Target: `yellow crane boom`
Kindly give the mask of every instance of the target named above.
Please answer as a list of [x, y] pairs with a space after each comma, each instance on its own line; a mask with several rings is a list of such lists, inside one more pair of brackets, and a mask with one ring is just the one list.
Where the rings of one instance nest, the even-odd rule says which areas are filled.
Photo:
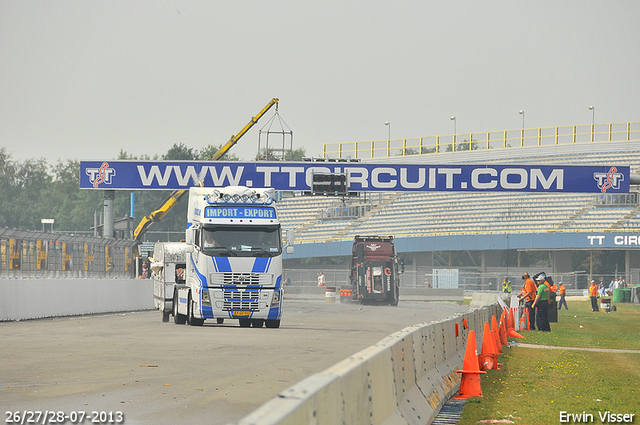
[[187, 191], [185, 190], [176, 190], [169, 195], [158, 208], [141, 220], [133, 232], [133, 239], [138, 240], [154, 222], [158, 222], [177, 204], [180, 199]]
[[[133, 233], [133, 239], [138, 240], [154, 222], [158, 222], [176, 205], [187, 190], [180, 189], [173, 192], [165, 199], [159, 207], [141, 220], [137, 226]], [[273, 98], [263, 109], [244, 126], [238, 134], [231, 136], [230, 140], [213, 155], [209, 157], [209, 160], [218, 160], [234, 146], [240, 138], [244, 136], [271, 107], [278, 104], [279, 98]]]
[[[262, 110], [245, 125], [237, 135], [231, 136], [230, 140], [218, 151], [208, 159], [213, 160], [217, 160], [223, 156], [230, 148], [236, 144], [238, 140], [246, 134], [269, 109], [273, 106], [278, 104], [279, 100], [278, 98], [273, 98]], [[277, 105], [276, 108], [277, 111]]]

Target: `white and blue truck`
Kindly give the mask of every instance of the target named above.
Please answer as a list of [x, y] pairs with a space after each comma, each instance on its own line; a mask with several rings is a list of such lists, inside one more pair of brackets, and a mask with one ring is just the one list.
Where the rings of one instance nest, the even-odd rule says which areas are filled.
[[155, 305], [163, 314], [163, 321], [168, 321], [171, 314], [176, 324], [202, 325], [206, 319], [215, 319], [219, 325], [227, 319], [238, 319], [241, 327], [258, 327], [279, 328], [282, 314], [283, 289], [282, 262], [283, 251], [293, 254], [293, 232], [288, 230], [283, 244], [281, 224], [278, 219], [274, 201], [275, 191], [269, 188], [261, 189], [238, 186], [230, 186], [223, 188], [194, 187], [189, 189], [186, 238], [184, 243], [156, 243], [152, 268], [154, 279], [154, 293]]

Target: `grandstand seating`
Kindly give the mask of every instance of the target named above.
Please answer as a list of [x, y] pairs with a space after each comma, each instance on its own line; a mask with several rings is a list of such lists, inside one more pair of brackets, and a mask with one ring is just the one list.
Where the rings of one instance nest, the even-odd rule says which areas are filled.
[[278, 215], [280, 220], [287, 229], [293, 229], [296, 233], [304, 226], [308, 225], [314, 221], [318, 221], [322, 215], [322, 212], [331, 206], [335, 199], [327, 197], [319, 197], [297, 196], [294, 198], [285, 198], [278, 202]]
[[[459, 234], [572, 232], [631, 231], [640, 228], [640, 209], [637, 205], [619, 206], [601, 206], [595, 194], [480, 192], [406, 192], [402, 193], [386, 193], [377, 198], [374, 207], [362, 218], [347, 220], [328, 220], [326, 213], [340, 198], [295, 196], [279, 202], [279, 215], [284, 227], [295, 229], [297, 243], [352, 239], [356, 235], [374, 234], [415, 237], [428, 235]], [[588, 149], [578, 146], [504, 149], [488, 157], [488, 151], [474, 152], [458, 152], [440, 156], [442, 163], [500, 162], [505, 163], [540, 163], [630, 165], [634, 174], [640, 174], [640, 142], [629, 142], [624, 146], [615, 146], [611, 143], [587, 144]], [[427, 156], [432, 164], [434, 155], [415, 155], [410, 157], [388, 158], [392, 162], [421, 163]], [[357, 204], [358, 199], [349, 199], [348, 203]]]

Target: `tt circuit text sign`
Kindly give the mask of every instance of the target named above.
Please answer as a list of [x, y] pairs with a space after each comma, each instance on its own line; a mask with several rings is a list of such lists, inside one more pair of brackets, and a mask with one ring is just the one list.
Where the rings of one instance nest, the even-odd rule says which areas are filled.
[[583, 244], [587, 247], [614, 248], [636, 248], [640, 247], [640, 234], [636, 233], [604, 233], [600, 234], [586, 235], [586, 244]]
[[347, 175], [348, 191], [494, 191], [545, 192], [614, 193], [628, 193], [630, 172], [629, 166], [569, 166], [511, 165], [399, 165], [351, 163], [284, 162], [192, 162], [82, 161], [81, 166], [80, 187], [87, 189], [133, 190], [138, 189], [187, 189], [201, 182], [208, 187], [220, 187], [232, 185], [241, 185], [249, 187], [271, 187], [277, 190], [307, 191], [311, 189], [314, 174], [343, 173]]

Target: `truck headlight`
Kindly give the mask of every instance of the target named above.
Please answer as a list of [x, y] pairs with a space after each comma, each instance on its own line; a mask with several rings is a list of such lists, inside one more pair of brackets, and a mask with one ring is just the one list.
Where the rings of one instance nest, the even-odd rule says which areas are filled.
[[276, 305], [279, 304], [281, 297], [281, 291], [275, 291], [273, 297], [272, 301], [272, 305]]
[[206, 304], [210, 305], [210, 299], [209, 292], [205, 290], [203, 290], [202, 293], [202, 301], [205, 305]]

